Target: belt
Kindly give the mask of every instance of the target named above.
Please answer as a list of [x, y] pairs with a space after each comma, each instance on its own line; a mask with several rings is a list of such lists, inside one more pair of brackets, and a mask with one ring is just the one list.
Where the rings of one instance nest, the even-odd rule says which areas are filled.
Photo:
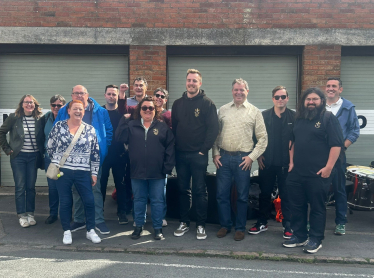
[[223, 149], [220, 149], [220, 153], [222, 154], [226, 154], [232, 156], [247, 156], [252, 152], [245, 152], [237, 151], [233, 152], [227, 151]]

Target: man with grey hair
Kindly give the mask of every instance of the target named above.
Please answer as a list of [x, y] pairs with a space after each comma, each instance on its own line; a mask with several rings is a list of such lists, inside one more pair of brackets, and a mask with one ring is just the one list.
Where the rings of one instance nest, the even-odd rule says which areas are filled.
[[[219, 130], [219, 134], [213, 146], [213, 161], [217, 169], [217, 201], [219, 218], [221, 227], [217, 234], [218, 239], [224, 237], [231, 231], [233, 223], [231, 217], [230, 195], [232, 182], [234, 178], [237, 189], [237, 217], [236, 219], [234, 240], [239, 241], [244, 239], [246, 226], [247, 214], [247, 205], [250, 183], [250, 171], [253, 161], [262, 155], [266, 148], [268, 139], [266, 129], [261, 111], [256, 107], [248, 102], [247, 98], [249, 90], [248, 83], [241, 78], [234, 80], [232, 84], [232, 91], [233, 101], [222, 106], [218, 112]], [[253, 140], [253, 134], [256, 138], [257, 142], [256, 145]]]
[[128, 97], [127, 104], [129, 106], [136, 106], [146, 95], [148, 84], [147, 85], [147, 80], [142, 76], [138, 77], [136, 77], [133, 82], [133, 88], [134, 96], [129, 98]]

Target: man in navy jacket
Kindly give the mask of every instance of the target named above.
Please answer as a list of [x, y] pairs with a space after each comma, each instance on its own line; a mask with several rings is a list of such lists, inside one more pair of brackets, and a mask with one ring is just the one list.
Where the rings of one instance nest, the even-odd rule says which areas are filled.
[[[343, 134], [345, 152], [349, 146], [355, 142], [359, 136], [360, 130], [354, 104], [348, 100], [339, 96], [343, 92], [342, 81], [338, 78], [329, 78], [327, 82], [325, 90], [326, 100], [326, 110], [331, 112], [338, 118]], [[345, 176], [346, 166], [346, 158], [344, 153], [341, 163], [335, 165], [336, 171], [332, 179], [334, 193], [336, 212], [336, 217], [335, 221], [336, 225], [335, 232], [336, 235], [344, 235], [345, 233], [346, 216], [347, 208], [347, 197], [345, 189], [345, 184], [346, 180]]]

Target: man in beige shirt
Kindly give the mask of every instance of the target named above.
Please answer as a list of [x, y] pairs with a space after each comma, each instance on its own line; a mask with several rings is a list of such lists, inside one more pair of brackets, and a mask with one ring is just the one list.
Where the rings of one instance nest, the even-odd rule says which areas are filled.
[[[240, 78], [233, 81], [232, 86], [233, 101], [221, 107], [218, 112], [219, 126], [219, 134], [213, 146], [213, 161], [217, 169], [217, 196], [218, 210], [221, 228], [217, 233], [217, 237], [221, 238], [231, 231], [232, 223], [231, 216], [230, 195], [232, 180], [234, 178], [237, 189], [237, 213], [234, 240], [239, 241], [244, 239], [246, 226], [247, 210], [247, 205], [250, 183], [250, 171], [253, 161], [257, 159], [265, 150], [267, 146], [267, 134], [266, 129], [261, 111], [247, 101], [247, 97], [249, 90], [248, 83], [244, 80]], [[257, 143], [253, 143], [253, 134], [256, 137]]]

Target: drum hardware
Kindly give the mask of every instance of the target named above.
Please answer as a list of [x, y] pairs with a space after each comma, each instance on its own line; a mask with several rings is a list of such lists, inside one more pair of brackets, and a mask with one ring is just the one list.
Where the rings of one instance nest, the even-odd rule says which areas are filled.
[[346, 176], [347, 180], [353, 182], [353, 191], [348, 194], [348, 205], [350, 209], [350, 213], [352, 213], [351, 209], [364, 210], [374, 210], [374, 168], [370, 167], [360, 166], [348, 166], [347, 169]]

